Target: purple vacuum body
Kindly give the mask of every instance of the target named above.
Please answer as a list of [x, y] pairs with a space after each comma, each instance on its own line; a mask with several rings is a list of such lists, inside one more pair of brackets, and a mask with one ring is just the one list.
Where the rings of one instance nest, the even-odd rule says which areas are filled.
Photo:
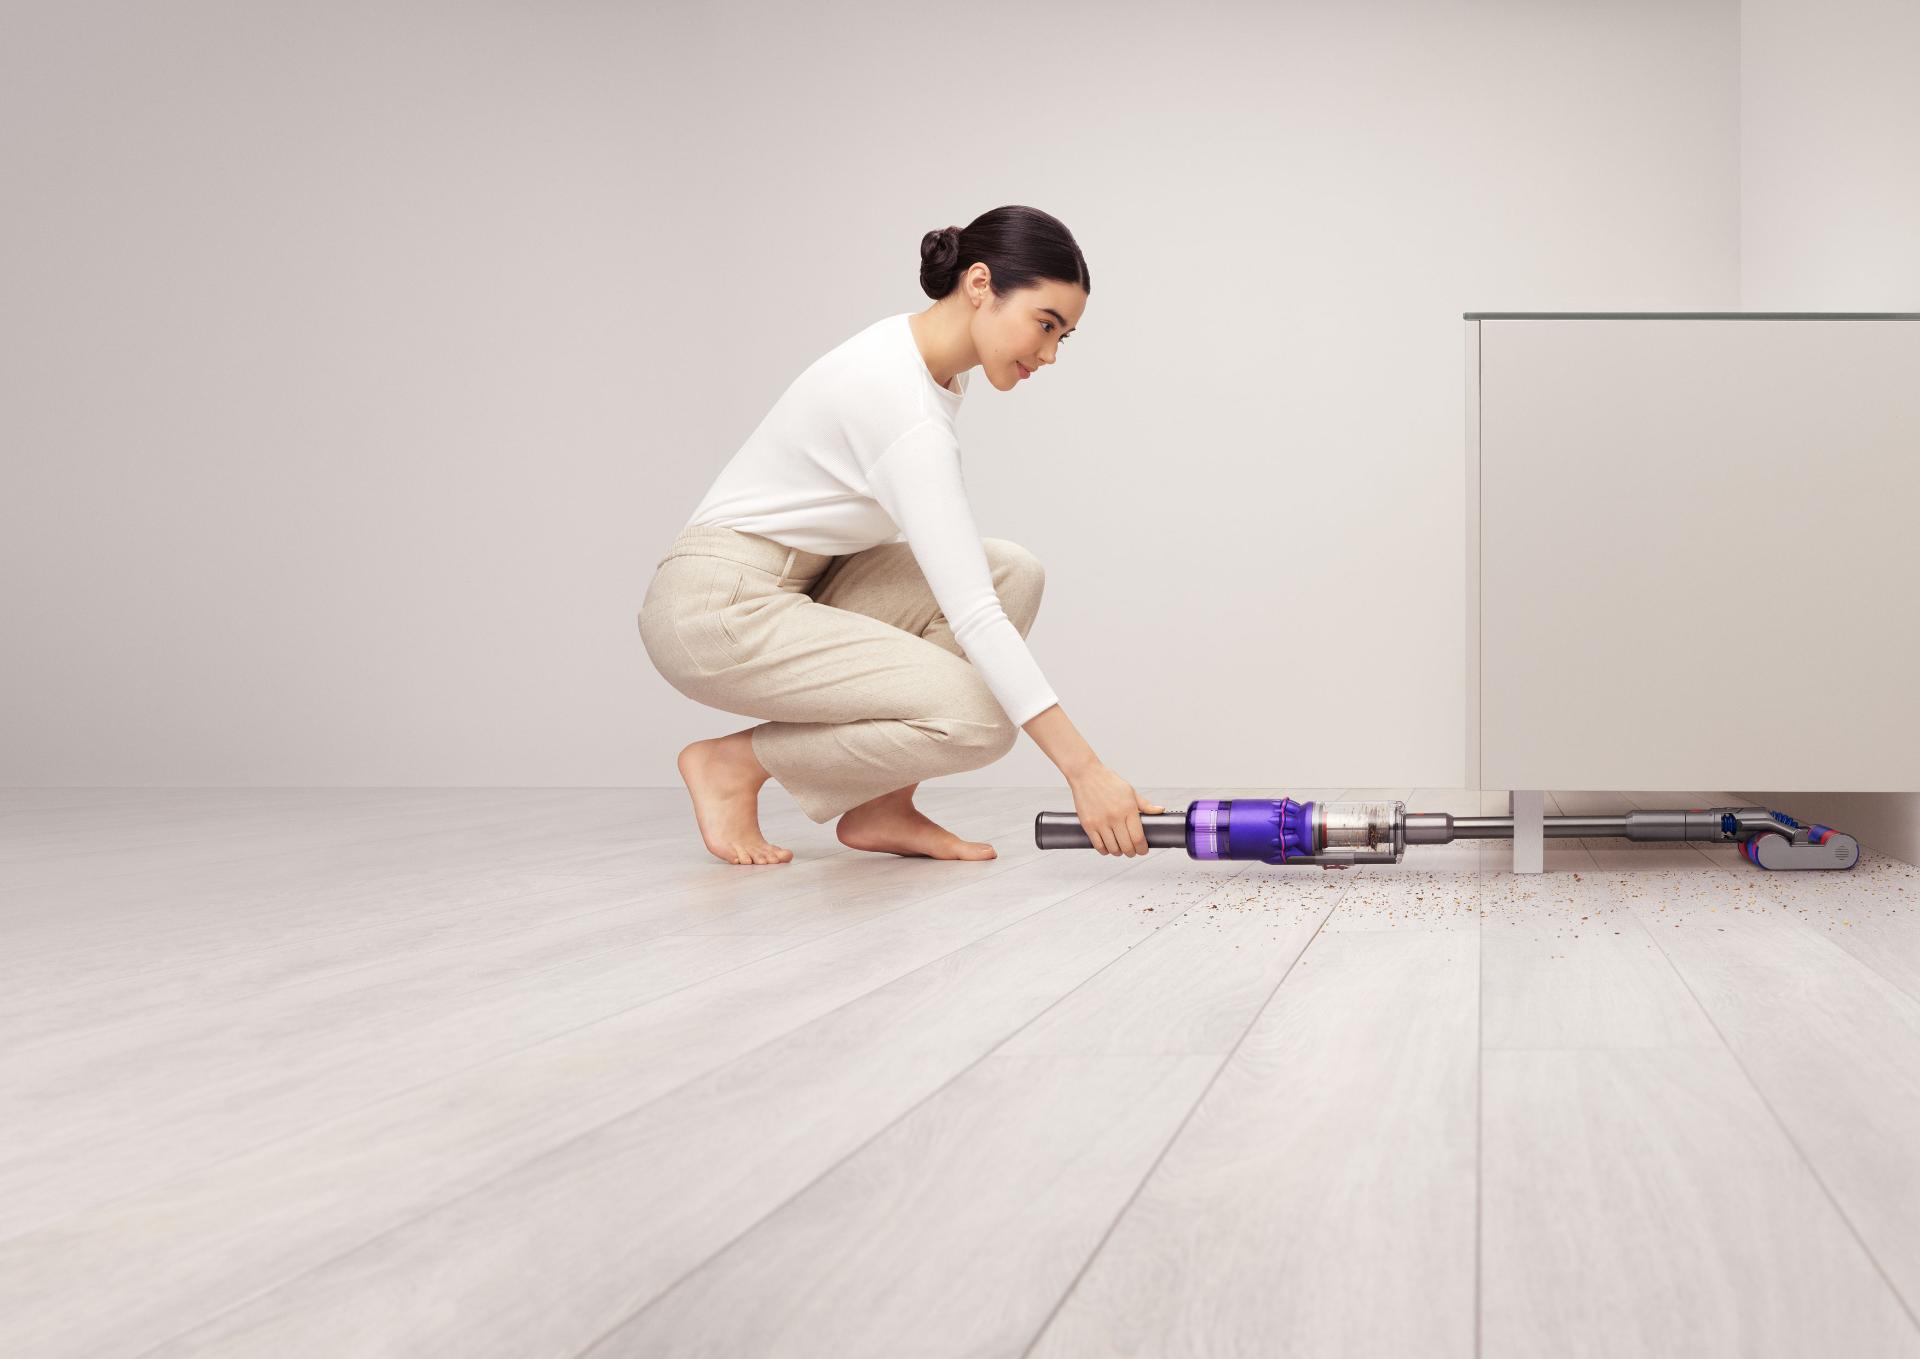
[[1191, 857], [1198, 859], [1251, 859], [1271, 864], [1306, 863], [1333, 864], [1398, 861], [1405, 838], [1397, 832], [1400, 803], [1301, 803], [1287, 797], [1276, 800], [1264, 799], [1196, 800], [1185, 812], [1184, 843]]

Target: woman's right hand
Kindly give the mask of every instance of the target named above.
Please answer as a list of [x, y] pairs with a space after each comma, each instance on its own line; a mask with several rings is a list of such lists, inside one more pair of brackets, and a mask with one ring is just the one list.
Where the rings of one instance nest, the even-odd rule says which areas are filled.
[[1147, 852], [1148, 846], [1139, 812], [1164, 813], [1165, 807], [1147, 801], [1123, 778], [1102, 763], [1096, 763], [1069, 781], [1077, 816], [1093, 847], [1102, 854], [1123, 854], [1131, 856]]

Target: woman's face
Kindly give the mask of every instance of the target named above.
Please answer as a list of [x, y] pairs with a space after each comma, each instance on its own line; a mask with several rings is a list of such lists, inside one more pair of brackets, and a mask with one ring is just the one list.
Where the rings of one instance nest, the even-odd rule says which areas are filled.
[[1009, 390], [1024, 380], [1026, 373], [1036, 373], [1057, 361], [1061, 341], [1076, 327], [1088, 301], [1088, 293], [1076, 284], [1047, 280], [996, 299], [988, 285], [986, 267], [976, 263], [962, 282], [969, 296], [982, 299], [973, 314], [969, 332], [987, 380], [998, 390]]

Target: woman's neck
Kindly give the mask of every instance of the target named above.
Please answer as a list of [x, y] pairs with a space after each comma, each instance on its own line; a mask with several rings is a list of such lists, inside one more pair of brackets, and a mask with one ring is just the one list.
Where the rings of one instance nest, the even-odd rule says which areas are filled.
[[942, 387], [951, 390], [958, 373], [976, 366], [979, 360], [971, 342], [966, 315], [952, 310], [943, 299], [927, 310], [910, 316], [910, 326], [923, 362], [935, 382]]

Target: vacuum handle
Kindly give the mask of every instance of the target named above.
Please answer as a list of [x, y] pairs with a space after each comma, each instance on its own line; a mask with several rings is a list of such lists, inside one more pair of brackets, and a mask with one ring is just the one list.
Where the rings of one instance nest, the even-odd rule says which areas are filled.
[[[1035, 821], [1035, 844], [1042, 849], [1092, 849], [1091, 841], [1075, 812], [1043, 812], [1037, 814]], [[1148, 847], [1186, 848], [1186, 812], [1182, 812], [1142, 813], [1140, 818]]]

